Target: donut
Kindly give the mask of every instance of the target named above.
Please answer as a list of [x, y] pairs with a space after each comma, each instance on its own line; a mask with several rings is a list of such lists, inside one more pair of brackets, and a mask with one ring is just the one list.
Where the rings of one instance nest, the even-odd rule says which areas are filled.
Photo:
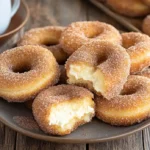
[[66, 84], [67, 82], [67, 78], [66, 71], [64, 65], [60, 65], [59, 68], [60, 66], [60, 76], [58, 84]]
[[126, 48], [131, 60], [131, 68], [130, 70], [131, 74], [135, 74], [135, 73], [140, 71], [144, 68], [150, 65], [150, 37], [147, 36], [147, 35], [140, 33], [132, 32], [128, 32], [130, 33], [122, 33], [122, 39], [123, 47]]
[[46, 133], [56, 135], [65, 135], [69, 134], [73, 131], [79, 126], [86, 123], [91, 121], [92, 118], [95, 114], [95, 104], [93, 100], [92, 101], [93, 95], [91, 92], [84, 88], [71, 85], [59, 85], [57, 86], [49, 87], [49, 88], [41, 92], [35, 99], [32, 106], [33, 112], [34, 117], [37, 122], [42, 130]]
[[22, 46], [11, 49], [4, 52], [0, 54], [0, 96], [10, 102], [23, 102], [34, 98], [34, 96], [38, 94], [41, 90], [51, 85], [54, 85], [58, 81], [60, 73], [59, 69], [59, 65], [57, 64], [56, 60], [53, 55], [50, 51], [40, 46], [26, 45], [27, 46]]
[[128, 81], [125, 83], [124, 88], [121, 93], [121, 94], [113, 98], [111, 99], [113, 100], [108, 100], [102, 97], [98, 97], [98, 95], [95, 99], [96, 107], [96, 117], [103, 121], [112, 125], [121, 126], [128, 126], [137, 123], [139, 123], [149, 117], [150, 117], [150, 79], [149, 79], [145, 77], [135, 75], [131, 75], [130, 77], [129, 75]]
[[150, 0], [142, 0], [144, 4], [150, 7]]
[[81, 22], [77, 22], [73, 23], [66, 28], [62, 34], [60, 39], [60, 43], [65, 52], [69, 54], [70, 55], [80, 47], [86, 43], [97, 40], [100, 41], [104, 40], [111, 41], [115, 43], [121, 44], [121, 38], [120, 34], [117, 29], [116, 29], [112, 26], [108, 24], [102, 22], [96, 21], [85, 21]]
[[39, 45], [44, 47], [48, 49], [52, 52], [58, 63], [60, 63], [60, 64], [65, 62], [68, 56], [61, 47], [59, 43], [59, 40], [61, 35], [65, 28], [64, 27], [56, 26], [45, 26], [47, 27], [35, 28], [30, 30], [26, 32], [24, 36], [22, 38], [18, 43], [17, 45], [19, 46], [28, 45]]
[[141, 0], [120, 0], [122, 1], [116, 0], [106, 0], [107, 5], [113, 10], [118, 13], [123, 15], [131, 17], [135, 17], [144, 16], [150, 13], [150, 10], [148, 6], [144, 4]]
[[106, 41], [94, 41], [86, 44], [81, 47], [70, 56], [65, 65], [66, 69], [66, 73], [68, 78], [67, 82], [70, 84], [75, 84], [81, 86], [83, 86], [93, 91], [98, 95], [103, 95], [105, 98], [110, 99], [120, 93], [120, 92], [123, 87], [123, 86], [126, 81], [129, 74], [130, 68], [130, 60], [129, 56], [126, 51], [122, 46]]
[[145, 17], [144, 21], [143, 19], [142, 27], [142, 31], [146, 34], [150, 36], [150, 15], [146, 16], [148, 17]]

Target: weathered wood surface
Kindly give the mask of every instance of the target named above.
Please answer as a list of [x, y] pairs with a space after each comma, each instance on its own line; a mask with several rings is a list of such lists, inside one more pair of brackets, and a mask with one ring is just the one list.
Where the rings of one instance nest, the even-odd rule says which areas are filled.
[[[49, 25], [61, 25], [65, 26], [74, 21], [89, 20], [98, 20], [106, 22], [111, 24], [115, 26], [121, 30], [125, 29], [115, 21], [106, 15], [91, 4], [84, 0], [27, 0], [28, 5], [30, 9], [31, 15], [30, 20], [26, 26], [18, 33], [4, 45], [0, 48], [0, 52], [13, 46], [24, 33], [27, 30], [31, 28]], [[30, 138], [23, 135], [12, 130], [0, 123], [0, 150], [56, 150], [94, 150], [150, 150], [150, 131], [148, 127], [146, 129], [137, 133], [121, 139], [108, 142], [93, 144], [87, 144], [89, 143], [81, 144], [59, 144], [42, 141]]]

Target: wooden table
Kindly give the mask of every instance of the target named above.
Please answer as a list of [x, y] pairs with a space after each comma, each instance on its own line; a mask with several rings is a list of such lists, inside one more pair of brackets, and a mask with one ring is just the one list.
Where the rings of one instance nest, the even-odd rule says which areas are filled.
[[[124, 28], [112, 19], [99, 10], [94, 6], [90, 3], [85, 0], [27, 0], [28, 5], [30, 9], [31, 16], [29, 21], [27, 25], [8, 42], [4, 46], [0, 48], [1, 51], [9, 48], [13, 46], [24, 33], [27, 30], [31, 28], [49, 25], [62, 25], [64, 26], [70, 24], [71, 22], [85, 20], [98, 20], [106, 22], [111, 24], [121, 30], [125, 30]], [[147, 128], [137, 133], [121, 139], [108, 142], [92, 144], [84, 143], [86, 144], [60, 144], [47, 142], [34, 139], [25, 136], [12, 130], [4, 125], [5, 124], [0, 123], [0, 150], [57, 150], [150, 150], [150, 128]]]

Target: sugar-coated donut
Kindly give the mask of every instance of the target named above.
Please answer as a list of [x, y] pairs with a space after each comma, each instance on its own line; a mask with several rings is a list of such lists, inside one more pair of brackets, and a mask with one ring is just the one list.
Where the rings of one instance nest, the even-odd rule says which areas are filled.
[[150, 36], [150, 15], [146, 16], [148, 17], [145, 17], [144, 21], [143, 19], [142, 27], [142, 31], [146, 34]]
[[96, 117], [103, 121], [112, 125], [121, 126], [126, 126], [131, 125], [135, 123], [138, 123], [149, 117], [150, 117], [150, 79], [140, 76], [132, 75], [127, 79], [129, 80], [125, 83], [124, 88], [121, 94], [113, 98], [112, 100], [108, 100], [101, 97], [96, 97], [95, 101], [96, 103]]
[[122, 39], [123, 47], [125, 47], [126, 48], [129, 55], [130, 55], [131, 63], [131, 68], [130, 70], [131, 74], [135, 74], [135, 73], [140, 71], [144, 68], [150, 65], [150, 37], [144, 34], [135, 32], [130, 32], [128, 33], [123, 33], [122, 35]]
[[0, 54], [0, 97], [2, 97], [8, 101], [15, 102], [22, 102], [31, 99], [43, 89], [50, 85], [54, 85], [58, 81], [60, 73], [58, 64], [57, 64], [56, 60], [53, 55], [50, 51], [40, 46], [26, 45], [27, 46], [22, 46], [11, 49], [4, 52]]
[[50, 134], [57, 135], [64, 135], [69, 134], [73, 131], [79, 126], [86, 123], [91, 121], [92, 118], [95, 114], [95, 105], [93, 99], [92, 101], [93, 95], [91, 92], [84, 88], [70, 85], [60, 85], [56, 86], [50, 87], [49, 88], [41, 92], [35, 99], [32, 106], [33, 112], [35, 119], [43, 131]]
[[39, 45], [44, 47], [48, 49], [52, 52], [58, 63], [62, 63], [65, 62], [68, 56], [61, 47], [59, 43], [60, 37], [65, 28], [64, 27], [56, 26], [45, 26], [47, 27], [35, 28], [30, 30], [25, 33], [25, 34], [22, 38], [18, 43], [17, 45], [19, 46], [28, 45]]
[[150, 0], [142, 0], [146, 5], [150, 7]]
[[71, 55], [67, 61], [65, 66], [68, 79], [67, 82], [70, 84], [74, 84], [86, 87], [100, 95], [102, 94], [105, 98], [110, 99], [118, 94], [119, 94], [123, 87], [123, 86], [126, 81], [129, 74], [130, 68], [130, 60], [129, 56], [126, 51], [123, 47], [117, 44], [113, 44], [112, 42], [104, 41], [93, 41], [93, 42], [85, 44]]
[[102, 22], [96, 21], [84, 21], [82, 22], [77, 22], [73, 23], [67, 27], [64, 31], [61, 36], [60, 43], [62, 47], [66, 53], [71, 54], [84, 44], [92, 41], [99, 40], [99, 41], [104, 40], [111, 41], [118, 44], [121, 44], [121, 37], [117, 29], [116, 29], [112, 26], [108, 24]]
[[116, 12], [123, 15], [131, 17], [137, 17], [146, 15], [150, 13], [150, 10], [148, 6], [144, 4], [141, 0], [120, 0], [122, 1], [118, 0], [106, 0], [107, 3], [109, 7], [115, 11]]

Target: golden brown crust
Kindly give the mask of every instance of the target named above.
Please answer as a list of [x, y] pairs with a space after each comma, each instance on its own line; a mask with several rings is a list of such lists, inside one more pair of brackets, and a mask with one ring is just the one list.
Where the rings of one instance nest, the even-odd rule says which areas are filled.
[[[49, 122], [49, 118], [51, 111], [52, 106], [60, 104], [58, 105], [60, 105], [65, 102], [70, 103], [68, 102], [72, 102], [82, 104], [82, 99], [87, 98], [89, 98], [90, 104], [91, 102], [94, 108], [95, 106], [95, 105], [93, 101], [92, 102], [93, 95], [91, 92], [84, 88], [70, 85], [60, 85], [56, 86], [50, 87], [49, 88], [41, 92], [35, 99], [32, 106], [33, 112], [35, 119], [43, 131], [50, 134], [59, 135], [65, 135], [70, 133], [74, 130], [80, 125], [84, 124], [86, 122], [82, 120], [80, 121], [76, 121], [74, 125], [73, 124], [73, 128], [65, 130], [60, 129], [60, 127], [55, 125], [50, 125]], [[91, 118], [91, 120], [93, 116], [92, 114]]]
[[82, 22], [77, 22], [73, 23], [65, 29], [61, 36], [60, 43], [62, 47], [66, 53], [71, 54], [84, 44], [89, 42], [97, 40], [100, 41], [104, 40], [109, 41], [111, 41], [118, 44], [121, 44], [121, 37], [117, 29], [116, 29], [112, 26], [108, 24], [102, 22], [96, 21], [84, 21]]
[[[64, 52], [59, 43], [59, 40], [61, 35], [65, 28], [60, 26], [45, 26], [47, 27], [35, 28], [30, 30], [26, 32], [22, 38], [18, 43], [17, 45], [19, 46], [28, 45], [39, 45], [44, 47], [48, 49], [52, 52], [58, 63], [62, 63], [65, 62], [68, 57], [68, 55]], [[47, 46], [48, 45], [50, 46]]]
[[120, 95], [119, 95], [115, 97], [110, 101], [101, 97], [96, 97], [95, 101], [96, 103], [96, 115], [97, 117], [105, 122], [109, 123], [113, 125], [121, 126], [125, 126], [132, 125], [132, 124], [140, 122], [148, 117], [149, 117], [150, 111], [150, 80], [147, 78], [135, 75], [131, 75], [130, 77], [129, 75], [128, 81], [125, 83], [124, 88]]
[[25, 45], [27, 46], [22, 46], [11, 49], [4, 52], [0, 54], [0, 96], [9, 101], [20, 102], [22, 102], [31, 99], [38, 93], [43, 89], [49, 86], [49, 85], [53, 85], [57, 83], [60, 75], [59, 67], [54, 57], [51, 52], [44, 48], [43, 47], [30, 45]]
[[[67, 74], [67, 75], [69, 79], [70, 70], [70, 66], [73, 64], [86, 64], [102, 72], [104, 79], [105, 90], [101, 93], [96, 93], [99, 95], [103, 94], [102, 95], [108, 99], [110, 99], [120, 93], [121, 89], [122, 89], [124, 84], [126, 81], [129, 74], [130, 66], [130, 60], [129, 56], [124, 48], [119, 45], [111, 43], [112, 42], [102, 41], [95, 41], [86, 44], [80, 48], [70, 56], [65, 65]], [[71, 83], [68, 79], [68, 83], [72, 84]], [[103, 62], [103, 58], [107, 58], [104, 60]], [[86, 84], [84, 86], [88, 88]], [[93, 87], [89, 89], [93, 89]]]
[[141, 0], [123, 0], [119, 1], [117, 0], [107, 0], [107, 2], [108, 6], [116, 12], [123, 15], [131, 17], [137, 17], [146, 15], [150, 13], [150, 11], [149, 7], [144, 4]]
[[142, 27], [142, 31], [146, 34], [150, 36], [150, 15], [146, 16], [148, 17], [145, 17], [144, 21], [143, 19]]
[[130, 33], [124, 33], [122, 34], [123, 46], [124, 47], [126, 48], [129, 55], [130, 55], [131, 63], [131, 68], [130, 70], [131, 74], [135, 74], [135, 73], [140, 71], [144, 68], [150, 65], [150, 40], [149, 36], [145, 35], [145, 34], [133, 32], [128, 32]]

